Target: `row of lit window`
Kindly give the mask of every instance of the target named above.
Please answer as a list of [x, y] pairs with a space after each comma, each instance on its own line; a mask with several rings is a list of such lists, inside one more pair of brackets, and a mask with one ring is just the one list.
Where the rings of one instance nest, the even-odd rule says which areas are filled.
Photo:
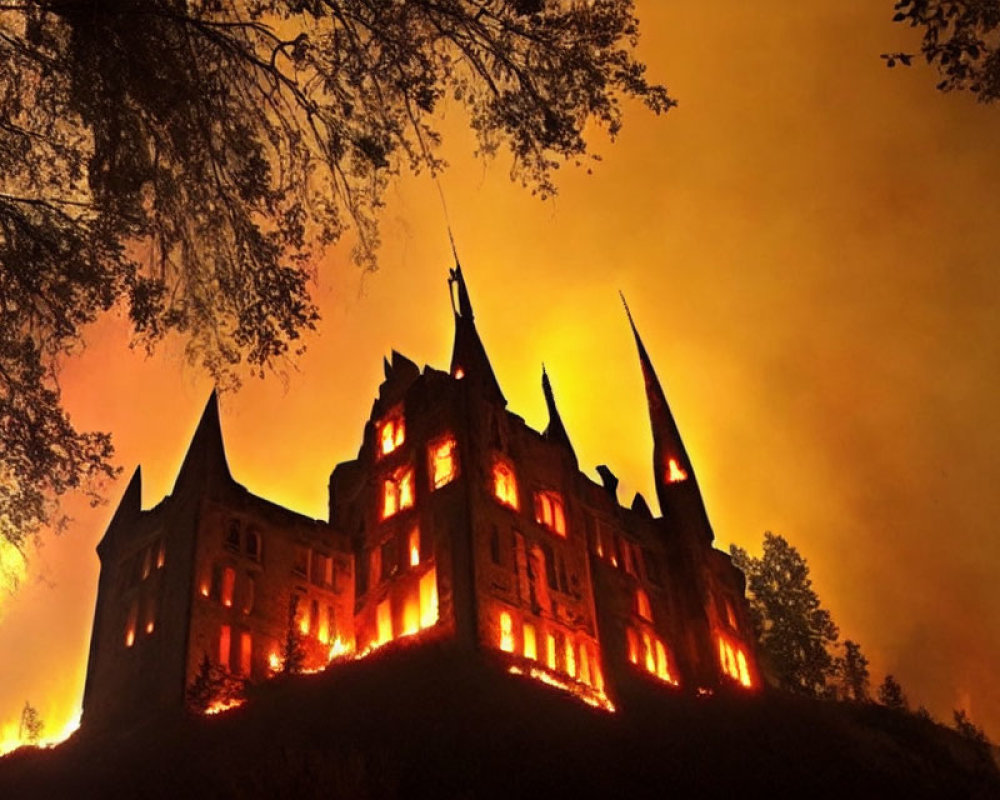
[[405, 597], [399, 627], [394, 624], [397, 609], [393, 608], [393, 598], [391, 594], [376, 606], [376, 635], [372, 647], [380, 646], [396, 638], [414, 634], [421, 630], [434, 626], [439, 620], [439, 607], [436, 568], [432, 567], [423, 574], [411, 592]]
[[[383, 479], [382, 507], [381, 512], [382, 519], [386, 519], [401, 511], [413, 506], [415, 501], [414, 470], [412, 466], [403, 466]], [[440, 488], [455, 480], [458, 471], [456, 440], [450, 435], [431, 444], [428, 449], [430, 469], [431, 487], [432, 491]]]
[[293, 573], [308, 580], [313, 584], [323, 588], [337, 590], [335, 564], [334, 558], [330, 555], [310, 548], [303, 545], [296, 545], [295, 560], [293, 564]]
[[[130, 648], [135, 644], [137, 633], [139, 629], [139, 603], [137, 599], [130, 604], [126, 620], [124, 642], [126, 647]], [[155, 606], [152, 598], [147, 598], [144, 604], [142, 630], [148, 635], [153, 633], [155, 629]]]
[[662, 641], [647, 630], [638, 631], [631, 627], [626, 629], [626, 638], [629, 662], [638, 666], [642, 666], [652, 675], [665, 682], [676, 684], [676, 679], [672, 676], [666, 648]]
[[156, 541], [144, 547], [136, 557], [136, 561], [131, 563], [138, 565], [132, 567], [130, 571], [131, 576], [130, 580], [135, 582], [137, 576], [139, 581], [145, 581], [152, 573], [154, 568], [158, 570], [165, 566], [165, 541], [161, 538]]
[[543, 662], [548, 669], [565, 674], [569, 677], [591, 686], [599, 691], [603, 691], [604, 683], [600, 666], [591, 644], [582, 641], [576, 647], [571, 638], [561, 633], [536, 628], [534, 622], [524, 621], [520, 627], [521, 648], [516, 646], [514, 619], [507, 610], [499, 614], [499, 650], [510, 653], [520, 652], [527, 659]]
[[750, 677], [746, 653], [739, 645], [735, 645], [720, 635], [718, 641], [720, 665], [724, 674], [747, 688], [752, 687], [752, 681]]
[[[387, 540], [379, 547], [375, 547], [369, 552], [368, 563], [368, 578], [369, 586], [374, 588], [382, 581], [391, 577], [398, 573], [405, 565], [411, 568], [419, 566], [421, 562], [421, 542], [419, 526], [413, 526], [405, 536], [405, 548], [401, 551], [399, 539], [395, 536]], [[368, 587], [359, 588], [358, 594], [362, 594]]]
[[240, 631], [238, 638], [234, 638], [232, 629], [230, 625], [221, 625], [219, 636], [218, 662], [223, 668], [240, 676], [249, 677], [251, 673], [252, 663], [252, 635], [247, 631]]
[[321, 644], [329, 644], [336, 629], [336, 615], [334, 607], [330, 605], [321, 604], [318, 599], [313, 598], [307, 602], [307, 598], [300, 594], [293, 594], [290, 607], [290, 618], [293, 619], [298, 631], [304, 636], [315, 637]]
[[597, 521], [594, 526], [593, 548], [596, 555], [614, 567], [623, 569], [626, 573], [640, 579], [644, 578], [654, 585], [662, 585], [654, 558], [641, 547], [622, 536], [606, 529], [602, 522]]
[[[534, 495], [534, 510], [536, 522], [551, 531], [563, 537], [567, 535], [565, 511], [562, 496], [554, 491], [537, 491]], [[507, 462], [499, 459], [494, 462], [492, 474], [493, 478], [493, 492], [498, 501], [514, 510], [520, 510], [516, 480], [512, 466]]]
[[[204, 597], [217, 600], [221, 605], [227, 608], [233, 608], [237, 591], [237, 570], [231, 566], [215, 565], [212, 570], [211, 581], [203, 580], [200, 587], [200, 594]], [[253, 610], [255, 598], [255, 578], [249, 574], [244, 574], [240, 582], [240, 609], [244, 615], [250, 614]]]

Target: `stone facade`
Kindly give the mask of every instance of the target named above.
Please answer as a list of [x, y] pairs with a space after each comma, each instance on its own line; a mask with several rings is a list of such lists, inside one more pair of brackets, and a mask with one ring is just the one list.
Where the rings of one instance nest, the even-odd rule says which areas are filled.
[[596, 705], [626, 704], [646, 690], [702, 692], [727, 685], [753, 689], [760, 680], [746, 613], [743, 577], [725, 554], [712, 547], [712, 532], [693, 470], [658, 379], [630, 316], [651, 411], [656, 489], [662, 516], [655, 517], [640, 494], [626, 507], [617, 499], [617, 479], [603, 466], [597, 483], [581, 472], [544, 371], [542, 381], [550, 422], [541, 434], [509, 411], [479, 336], [460, 267], [450, 277], [456, 329], [452, 362], [447, 372], [417, 365], [393, 351], [356, 459], [337, 465], [329, 481], [329, 523], [310, 519], [253, 495], [233, 479], [226, 462], [216, 396], [209, 400], [170, 496], [143, 512], [138, 469], [98, 548], [101, 572], [84, 699], [84, 725], [99, 726], [181, 707], [205, 657], [228, 674], [258, 682], [279, 669], [291, 638], [301, 643], [304, 669], [319, 669], [335, 658], [358, 657], [405, 637], [445, 640], [474, 657], [485, 654], [503, 661], [509, 669], [561, 687]]

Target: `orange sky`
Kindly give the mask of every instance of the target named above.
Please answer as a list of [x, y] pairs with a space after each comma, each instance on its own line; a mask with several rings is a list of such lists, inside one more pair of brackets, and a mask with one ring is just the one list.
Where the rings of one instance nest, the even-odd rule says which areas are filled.
[[[638, 3], [643, 32], [640, 54], [682, 104], [661, 119], [631, 107], [616, 145], [597, 144], [605, 159], [591, 176], [567, 166], [555, 201], [540, 202], [509, 182], [505, 160], [486, 165], [471, 158], [472, 141], [456, 128], [445, 152], [452, 165], [442, 182], [481, 333], [512, 410], [537, 428], [546, 422], [538, 377], [544, 359], [583, 468], [607, 462], [622, 479], [624, 499], [638, 488], [651, 498], [650, 443], [640, 372], [616, 290], [626, 293], [695, 464], [720, 548], [735, 542], [756, 552], [766, 529], [785, 535], [808, 558], [819, 594], [846, 636], [861, 641], [877, 679], [894, 672], [911, 698], [945, 720], [960, 705], [995, 738], [1000, 736], [1000, 693], [994, 673], [1000, 658], [1000, 494], [993, 484], [1000, 475], [1000, 339], [996, 333], [1000, 294], [995, 232], [1000, 213], [1000, 110], [934, 91], [935, 76], [924, 68], [886, 70], [878, 54], [917, 46], [909, 30], [891, 23], [891, 0], [797, 4], [724, 0], [709, 4], [646, 2]], [[436, 187], [424, 176], [395, 183], [385, 213], [380, 271], [364, 276], [337, 249], [320, 267], [316, 296], [325, 317], [304, 358], [280, 376], [222, 398], [223, 427], [234, 476], [252, 490], [308, 515], [326, 517], [326, 484], [333, 465], [354, 456], [381, 373], [381, 357], [395, 347], [421, 364], [448, 365], [452, 320], [445, 279], [451, 256]], [[87, 350], [64, 367], [65, 400], [78, 427], [113, 431], [124, 478], [108, 489], [109, 506], [69, 503], [75, 521], [63, 536], [47, 537], [18, 593], [0, 597], [0, 742], [29, 698], [54, 732], [79, 711], [98, 572], [94, 549], [135, 464], [142, 463], [146, 508], [168, 492], [211, 385], [170, 345], [148, 360], [129, 350], [122, 321], [109, 318], [93, 329]]]

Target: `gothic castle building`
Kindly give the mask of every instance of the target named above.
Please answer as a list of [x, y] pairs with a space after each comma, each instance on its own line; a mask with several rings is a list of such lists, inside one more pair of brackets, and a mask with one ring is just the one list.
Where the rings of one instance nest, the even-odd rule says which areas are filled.
[[137, 469], [97, 549], [101, 569], [83, 704], [84, 727], [99, 727], [182, 707], [205, 657], [225, 673], [259, 682], [280, 670], [293, 633], [304, 669], [316, 669], [387, 646], [404, 637], [438, 641], [476, 658], [499, 659], [510, 671], [537, 678], [609, 710], [641, 691], [703, 692], [727, 685], [751, 689], [761, 682], [745, 608], [743, 576], [712, 543], [714, 537], [693, 469], [660, 383], [630, 315], [649, 406], [656, 493], [661, 515], [656, 517], [640, 494], [627, 506], [617, 498], [617, 478], [599, 466], [600, 484], [582, 473], [544, 370], [541, 380], [550, 422], [539, 434], [509, 410], [475, 326], [472, 306], [460, 267], [449, 278], [456, 327], [450, 370], [424, 369], [393, 351], [355, 459], [337, 465], [329, 480], [329, 521], [313, 520], [252, 494], [233, 478], [226, 460], [216, 395], [208, 401], [170, 495], [148, 511], [141, 508], [141, 476]]

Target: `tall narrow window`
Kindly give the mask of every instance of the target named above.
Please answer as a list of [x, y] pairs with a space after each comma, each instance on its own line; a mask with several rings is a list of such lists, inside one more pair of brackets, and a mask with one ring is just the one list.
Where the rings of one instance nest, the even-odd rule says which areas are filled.
[[418, 527], [415, 527], [409, 532], [408, 539], [409, 564], [411, 567], [420, 565], [420, 533]]
[[591, 675], [589, 654], [585, 644], [581, 642], [579, 649], [580, 678], [583, 683], [590, 684], [591, 682]]
[[382, 577], [382, 558], [381, 560], [382, 551], [381, 547], [375, 547], [370, 551], [369, 562], [369, 572], [370, 584], [373, 588], [378, 585]]
[[314, 598], [311, 602], [310, 609], [310, 625], [309, 630], [310, 634], [314, 635], [318, 634], [320, 610], [319, 602]]
[[402, 412], [398, 410], [386, 418], [379, 426], [378, 430], [379, 452], [381, 456], [391, 453], [403, 444], [405, 437], [405, 430]]
[[566, 527], [563, 500], [559, 493], [552, 491], [544, 491], [535, 493], [535, 518], [538, 523], [561, 536], [566, 536]]
[[421, 578], [419, 583], [420, 599], [420, 628], [427, 628], [436, 624], [439, 618], [438, 597], [436, 574], [436, 568], [432, 567]]
[[246, 534], [245, 545], [245, 552], [248, 558], [255, 561], [260, 561], [260, 536], [259, 531], [255, 528], [249, 528]]
[[249, 615], [253, 611], [255, 599], [255, 580], [253, 576], [249, 574], [245, 576], [242, 609], [243, 615]]
[[516, 510], [519, 506], [515, 476], [512, 468], [505, 462], [499, 460], [494, 463], [493, 470], [493, 488], [496, 498], [502, 503]]
[[413, 587], [406, 597], [404, 602], [402, 635], [408, 635], [416, 633], [419, 629], [420, 625], [420, 598], [419, 587]]
[[393, 636], [392, 617], [390, 599], [388, 598], [378, 604], [376, 610], [377, 638], [378, 644], [383, 644], [390, 641]]
[[737, 650], [737, 660], [738, 664], [739, 680], [742, 685], [750, 688], [751, 684], [746, 656], [742, 650]]
[[126, 647], [131, 648], [135, 640], [138, 611], [138, 604], [134, 600], [129, 609], [128, 615], [125, 628], [125, 643]]
[[330, 610], [328, 606], [324, 606], [318, 609], [319, 613], [319, 618], [317, 634], [318, 640], [323, 644], [328, 644], [330, 639], [330, 623], [329, 612]]
[[671, 676], [669, 670], [667, 656], [665, 648], [661, 640], [655, 641], [656, 661], [656, 673], [659, 678], [666, 681], [671, 681]]
[[498, 566], [502, 564], [501, 558], [500, 535], [498, 527], [495, 524], [492, 528], [490, 538], [490, 551], [491, 561]]
[[240, 547], [240, 526], [238, 520], [230, 520], [227, 525], [225, 540], [225, 546], [229, 549], [239, 551]]
[[383, 481], [382, 519], [386, 519], [401, 511], [414, 505], [413, 468], [404, 468], [395, 472]]
[[556, 670], [556, 637], [551, 633], [546, 634], [546, 663], [549, 669]]
[[648, 672], [655, 674], [656, 670], [655, 655], [650, 634], [647, 632], [643, 632], [642, 636], [644, 648], [645, 660], [645, 665]]
[[440, 488], [451, 482], [457, 476], [457, 449], [454, 437], [448, 436], [430, 445], [429, 451], [430, 455], [430, 471], [433, 490]]
[[565, 664], [566, 674], [572, 677], [576, 677], [576, 661], [574, 645], [569, 637], [566, 637], [565, 642]]
[[250, 676], [252, 664], [252, 640], [250, 632], [241, 632], [240, 643], [240, 674], [244, 676]]
[[222, 605], [228, 608], [232, 607], [235, 584], [235, 569], [231, 567], [225, 567], [223, 571], [221, 584], [220, 599]]
[[152, 546], [151, 546], [144, 549], [142, 557], [141, 578], [144, 580], [149, 577], [151, 571], [152, 559]]
[[222, 625], [220, 629], [219, 639], [218, 664], [228, 671], [230, 663], [231, 630], [229, 625]]
[[634, 629], [628, 628], [626, 631], [627, 638], [628, 658], [631, 663], [638, 664], [639, 660], [637, 635]]
[[161, 539], [159, 542], [157, 550], [156, 566], [157, 570], [163, 568], [165, 564], [165, 541]]
[[642, 588], [636, 588], [636, 611], [639, 616], [648, 621], [652, 621], [652, 614], [649, 599], [647, 594]]
[[298, 544], [295, 549], [295, 559], [293, 565], [293, 572], [298, 575], [307, 578], [309, 566], [309, 548]]
[[526, 622], [523, 626], [522, 632], [523, 636], [523, 651], [525, 657], [533, 660], [537, 660], [537, 648], [535, 627], [531, 624]]
[[500, 613], [500, 650], [507, 652], [514, 652], [513, 625], [511, 615], [505, 611]]

